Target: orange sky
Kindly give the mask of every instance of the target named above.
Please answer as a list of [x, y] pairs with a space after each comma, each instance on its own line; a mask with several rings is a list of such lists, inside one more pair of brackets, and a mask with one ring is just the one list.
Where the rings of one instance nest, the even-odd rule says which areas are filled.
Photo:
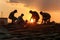
[[[18, 13], [14, 15], [17, 17], [22, 13], [24, 13], [25, 17], [24, 15], [24, 20], [27, 20], [25, 19], [29, 20], [31, 16], [31, 14], [29, 14], [29, 10], [34, 10], [38, 12], [38, 14], [40, 10], [41, 12], [40, 8], [38, 11], [38, 8], [34, 7], [36, 5], [32, 6], [34, 5], [27, 7], [29, 6], [25, 7], [25, 4], [21, 3], [11, 3], [7, 2], [10, 0], [0, 0], [0, 15], [1, 15], [1, 12], [3, 12], [2, 17], [7, 17], [8, 18], [10, 12], [14, 10], [15, 9], [19, 10], [18, 11]], [[56, 21], [54, 22], [60, 23], [60, 10], [43, 10], [46, 12], [50, 13], [51, 17], [52, 17], [51, 20], [52, 21]], [[41, 22], [41, 18], [40, 19], [39, 21]], [[41, 17], [41, 15], [39, 16]], [[9, 19], [8, 21], [10, 21]], [[0, 17], [1, 17], [1, 16], [0, 16]]]

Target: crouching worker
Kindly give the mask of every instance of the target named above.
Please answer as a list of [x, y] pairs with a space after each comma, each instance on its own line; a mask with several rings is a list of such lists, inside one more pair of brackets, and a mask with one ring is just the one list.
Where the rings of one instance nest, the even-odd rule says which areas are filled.
[[37, 23], [39, 19], [39, 16], [37, 12], [35, 11], [30, 10], [30, 11], [28, 12], [32, 14], [31, 19], [35, 19], [35, 23]]
[[41, 24], [46, 24], [50, 23], [50, 19], [51, 17], [49, 13], [46, 13], [41, 11], [40, 13], [42, 16], [42, 20]]
[[22, 14], [17, 18], [16, 22], [17, 24], [24, 25], [24, 21], [23, 18], [24, 14]]

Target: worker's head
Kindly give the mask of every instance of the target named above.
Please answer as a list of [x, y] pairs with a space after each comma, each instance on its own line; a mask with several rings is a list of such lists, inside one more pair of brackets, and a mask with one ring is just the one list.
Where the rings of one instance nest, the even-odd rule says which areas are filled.
[[18, 12], [16, 11], [18, 10], [14, 10], [14, 13]]
[[41, 10], [40, 14], [44, 13], [42, 12]]
[[29, 13], [32, 13], [34, 11], [30, 10]]
[[24, 16], [24, 14], [21, 14], [21, 16]]

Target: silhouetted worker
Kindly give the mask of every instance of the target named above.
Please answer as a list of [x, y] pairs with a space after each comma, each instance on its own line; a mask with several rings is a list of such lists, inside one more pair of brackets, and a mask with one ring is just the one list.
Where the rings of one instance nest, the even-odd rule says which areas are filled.
[[51, 17], [49, 13], [46, 13], [41, 11], [40, 13], [42, 16], [42, 24], [45, 24], [50, 23], [50, 19]]
[[23, 25], [24, 25], [24, 21], [23, 18], [24, 14], [22, 14], [18, 17], [17, 22], [18, 24]]
[[38, 22], [39, 18], [39, 16], [37, 12], [35, 11], [30, 10], [29, 12], [33, 15], [32, 16], [31, 18], [35, 19], [35, 22]]
[[15, 10], [11, 12], [9, 16], [9, 19], [13, 20], [12, 21], [13, 24], [17, 18], [13, 15], [18, 12], [16, 11], [18, 10]]

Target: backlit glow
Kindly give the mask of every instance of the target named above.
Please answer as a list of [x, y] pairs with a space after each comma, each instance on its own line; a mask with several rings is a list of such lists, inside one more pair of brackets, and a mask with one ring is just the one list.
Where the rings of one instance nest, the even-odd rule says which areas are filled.
[[35, 19], [31, 18], [30, 22], [31, 20], [31, 23], [33, 23], [35, 22]]

